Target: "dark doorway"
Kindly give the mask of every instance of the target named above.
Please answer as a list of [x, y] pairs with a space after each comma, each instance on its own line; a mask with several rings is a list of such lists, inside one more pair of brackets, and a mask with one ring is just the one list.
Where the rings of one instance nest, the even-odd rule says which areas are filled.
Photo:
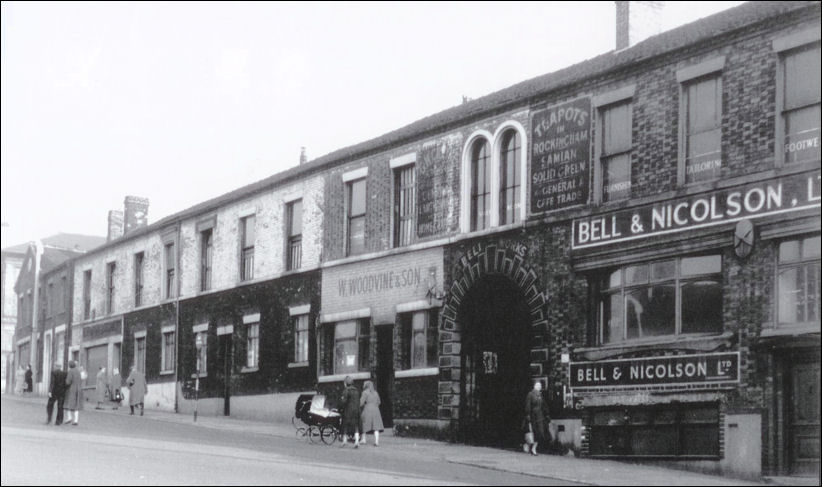
[[392, 427], [393, 423], [392, 390], [394, 366], [393, 361], [393, 341], [394, 326], [377, 326], [377, 359], [376, 382], [375, 386], [380, 397], [380, 411], [383, 421], [385, 427]]
[[808, 475], [819, 476], [820, 470], [820, 361], [811, 362], [802, 362], [794, 363], [790, 369], [788, 385], [791, 391], [791, 399], [788, 403], [789, 414], [788, 418], [790, 469], [790, 473], [796, 475]]
[[507, 278], [499, 276], [487, 276], [473, 286], [461, 305], [459, 319], [463, 329], [461, 411], [461, 427], [467, 441], [482, 444], [503, 447], [517, 447], [521, 442], [525, 398], [530, 389], [530, 354], [531, 338], [529, 309], [520, 289]]
[[229, 417], [230, 413], [231, 375], [232, 377], [232, 334], [225, 334], [218, 337], [217, 361], [218, 361], [221, 378], [221, 386], [224, 399], [224, 415]]

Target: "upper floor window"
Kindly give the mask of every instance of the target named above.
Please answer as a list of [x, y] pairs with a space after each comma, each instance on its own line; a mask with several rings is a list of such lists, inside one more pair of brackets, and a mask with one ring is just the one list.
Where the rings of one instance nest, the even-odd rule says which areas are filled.
[[603, 344], [650, 337], [706, 332], [722, 332], [722, 302], [721, 255], [708, 256], [688, 257], [629, 266], [618, 269], [605, 276], [600, 284], [601, 291], [599, 299], [599, 341]]
[[91, 288], [92, 270], [86, 270], [83, 274], [83, 318], [87, 320], [91, 318]]
[[254, 257], [255, 235], [255, 223], [256, 219], [255, 215], [250, 215], [240, 219], [241, 256], [240, 265], [240, 281], [250, 280], [254, 278]]
[[722, 89], [721, 76], [714, 74], [690, 81], [684, 84], [682, 89], [684, 110], [682, 114], [683, 136], [681, 140], [681, 150], [684, 161], [684, 176], [682, 180], [686, 184], [713, 180], [719, 178], [721, 171], [721, 145]]
[[116, 262], [111, 262], [107, 264], [106, 283], [107, 281], [106, 309], [107, 314], [110, 314], [114, 312], [114, 307], [115, 303], [114, 299], [115, 293], [115, 280]]
[[47, 302], [46, 304], [47, 310], [47, 316], [53, 316], [55, 312], [54, 301], [54, 285], [52, 281], [49, 281], [47, 285], [47, 294], [46, 298]]
[[366, 202], [366, 180], [365, 178], [347, 183], [347, 194], [348, 198], [347, 213], [348, 255], [356, 255], [365, 252], [365, 224]]
[[208, 229], [201, 232], [200, 241], [200, 279], [201, 277], [200, 288], [201, 291], [206, 291], [211, 289], [212, 275], [213, 238], [213, 229]]
[[66, 308], [68, 296], [68, 289], [67, 276], [62, 276], [60, 282], [59, 305], [59, 311], [62, 312], [66, 311]]
[[400, 167], [394, 170], [394, 241], [396, 246], [403, 246], [411, 244], [414, 239], [416, 228], [416, 177], [415, 166], [413, 164]]
[[601, 202], [609, 202], [629, 198], [631, 193], [631, 161], [632, 139], [632, 102], [628, 101], [607, 106], [601, 109], [600, 113], [601, 127], [601, 134], [599, 138], [600, 148]]
[[286, 269], [290, 270], [301, 268], [302, 224], [302, 220], [303, 204], [301, 198], [287, 204], [287, 256]]
[[781, 109], [783, 161], [788, 164], [820, 159], [820, 86], [820, 42], [815, 43], [785, 52], [781, 58], [782, 89], [781, 100]]
[[490, 227], [491, 166], [490, 153], [490, 145], [486, 139], [480, 138], [474, 142], [471, 149], [470, 170], [470, 231], [476, 231]]
[[499, 221], [500, 225], [520, 222], [521, 190], [520, 192], [522, 170], [520, 162], [521, 156], [521, 138], [518, 132], [512, 129], [504, 133], [500, 147], [500, 181], [499, 204]]
[[820, 323], [820, 235], [807, 238], [780, 242], [778, 254], [778, 278], [777, 282], [778, 310], [778, 323], [782, 325], [802, 323]]
[[167, 243], [164, 247], [165, 278], [164, 283], [165, 298], [172, 298], [176, 295], [175, 288], [175, 274], [176, 264], [175, 247], [174, 243]]
[[142, 305], [142, 299], [144, 283], [143, 277], [144, 271], [144, 252], [140, 252], [134, 255], [134, 267], [135, 307], [138, 307]]

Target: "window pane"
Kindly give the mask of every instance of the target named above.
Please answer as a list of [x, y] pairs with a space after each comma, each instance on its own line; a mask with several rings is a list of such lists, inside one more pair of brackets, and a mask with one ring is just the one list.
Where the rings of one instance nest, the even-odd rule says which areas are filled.
[[488, 200], [490, 199], [490, 185], [491, 173], [490, 175], [491, 165], [489, 160], [489, 144], [484, 138], [475, 142], [472, 149], [471, 174], [471, 215], [472, 217], [471, 230], [480, 230], [488, 227], [490, 216], [490, 209]]
[[366, 179], [362, 179], [350, 183], [350, 209], [349, 216], [356, 216], [364, 214], [366, 210]]
[[638, 266], [630, 266], [625, 269], [625, 284], [628, 285], [634, 284], [645, 283], [648, 281], [648, 265], [640, 265]]
[[720, 129], [715, 129], [710, 131], [694, 134], [689, 137], [687, 142], [686, 177], [686, 183], [711, 180], [719, 177], [721, 170]]
[[624, 103], [607, 109], [603, 113], [603, 142], [602, 151], [605, 156], [613, 153], [626, 151], [631, 149], [631, 121], [630, 117], [631, 103]]
[[800, 241], [786, 241], [781, 243], [780, 242], [779, 253], [779, 262], [795, 262], [799, 261], [800, 251]]
[[607, 295], [601, 304], [603, 315], [602, 321], [603, 325], [603, 343], [608, 343], [617, 342], [623, 340], [622, 325], [622, 297], [620, 293]]
[[352, 337], [356, 337], [357, 323], [356, 321], [347, 321], [338, 323], [335, 328], [335, 339], [339, 339]]
[[334, 373], [338, 374], [356, 372], [358, 369], [358, 359], [357, 355], [358, 347], [356, 339], [351, 338], [343, 341], [336, 341], [335, 350], [335, 362]]
[[819, 78], [820, 68], [820, 49], [818, 43], [814, 48], [795, 51], [785, 56], [784, 60], [785, 76], [785, 108], [790, 109], [820, 101], [820, 89]]
[[801, 291], [801, 283], [798, 278], [799, 274], [799, 267], [791, 267], [786, 269], [780, 270], [778, 279], [779, 297], [779, 323], [796, 323], [800, 321], [799, 317], [801, 314], [799, 303], [799, 294]]
[[624, 153], [603, 160], [603, 201], [613, 201], [630, 197], [631, 180], [630, 153]]
[[631, 438], [632, 455], [677, 455], [678, 440], [677, 427], [673, 426], [656, 426], [632, 429]]
[[676, 260], [669, 260], [671, 261], [658, 262], [651, 264], [651, 271], [652, 279], [656, 280], [669, 279], [674, 278], [676, 270]]
[[617, 270], [610, 275], [609, 282], [609, 288], [613, 288], [617, 287], [621, 285], [621, 276], [622, 272], [621, 270]]
[[289, 232], [289, 236], [293, 236], [301, 234], [302, 230], [302, 200], [297, 200], [289, 206], [290, 211], [289, 218], [289, 223], [290, 227]]
[[718, 127], [720, 122], [719, 104], [718, 103], [719, 95], [718, 91], [719, 83], [719, 78], [713, 77], [689, 84], [687, 89], [688, 111], [688, 133], [691, 134]]
[[681, 275], [685, 276], [715, 273], [721, 272], [721, 256], [717, 255], [710, 256], [683, 258], [681, 262]]
[[682, 448], [681, 455], [718, 455], [719, 451], [719, 429], [718, 425], [689, 425], [681, 427], [681, 438]]
[[504, 135], [500, 157], [501, 169], [500, 192], [500, 224], [507, 224], [519, 221], [520, 195], [520, 137], [518, 132], [511, 130]]
[[671, 284], [657, 285], [630, 291], [626, 291], [625, 298], [627, 329], [628, 339], [637, 338], [668, 335], [674, 334], [675, 330], [676, 311], [676, 288], [672, 283]]
[[820, 158], [820, 104], [806, 107], [785, 113], [785, 134], [784, 157], [786, 163], [803, 162]]
[[243, 247], [245, 248], [254, 246], [255, 240], [255, 216], [249, 216], [243, 219]]
[[820, 236], [817, 236], [804, 239], [802, 245], [802, 258], [803, 260], [816, 257], [816, 258], [820, 258], [820, 253], [822, 249], [820, 249]]
[[365, 252], [365, 219], [363, 215], [359, 217], [350, 219], [349, 234], [349, 254], [353, 255]]
[[686, 283], [681, 286], [681, 321], [682, 333], [722, 332], [722, 291], [720, 282], [716, 280], [701, 280]]

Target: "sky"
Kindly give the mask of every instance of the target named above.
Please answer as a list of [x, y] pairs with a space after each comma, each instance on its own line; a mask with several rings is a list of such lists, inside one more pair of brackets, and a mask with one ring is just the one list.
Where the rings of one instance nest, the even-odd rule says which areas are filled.
[[[126, 194], [149, 198], [149, 223], [299, 164], [300, 148], [305, 146], [309, 160], [383, 134], [461, 103], [463, 96], [476, 98], [615, 49], [615, 10], [614, 1], [595, 2], [368, 3], [118, 2], [2, 3], [1, 74], [2, 248], [62, 232], [106, 236], [108, 210], [122, 210]], [[660, 21], [663, 31], [742, 3], [743, 2], [666, 2]]]

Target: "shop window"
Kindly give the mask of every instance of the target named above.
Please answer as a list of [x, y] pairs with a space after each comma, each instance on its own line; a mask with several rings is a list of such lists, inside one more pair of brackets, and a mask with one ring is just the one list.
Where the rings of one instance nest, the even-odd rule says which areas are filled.
[[600, 162], [601, 184], [601, 201], [607, 202], [630, 198], [631, 190], [632, 109], [632, 105], [630, 101], [607, 106], [601, 110]]
[[816, 42], [799, 48], [784, 52], [780, 59], [780, 66], [782, 91], [780, 98], [782, 131], [778, 136], [782, 141], [782, 161], [787, 164], [798, 163], [820, 159], [820, 69], [820, 43]]
[[240, 257], [240, 280], [243, 281], [254, 279], [254, 262], [255, 240], [255, 215], [251, 215], [240, 219], [241, 256]]
[[433, 309], [400, 314], [400, 354], [403, 369], [437, 367], [438, 313], [437, 309]]
[[140, 337], [135, 337], [134, 362], [137, 369], [145, 374], [146, 368], [146, 336]]
[[715, 458], [719, 456], [719, 436], [720, 422], [718, 406], [714, 404], [679, 404], [644, 408], [628, 408], [596, 410], [592, 413], [589, 444], [591, 456], [623, 456], [688, 458], [703, 457]]
[[175, 331], [163, 332], [162, 356], [161, 359], [161, 370], [164, 372], [173, 372], [175, 365], [175, 354], [176, 350], [175, 341]]
[[683, 105], [682, 121], [684, 132], [681, 141], [684, 164], [684, 184], [708, 181], [719, 178], [721, 171], [721, 122], [722, 112], [721, 97], [722, 85], [720, 76], [714, 75], [692, 80], [682, 86]]
[[778, 253], [778, 277], [777, 281], [778, 291], [778, 325], [786, 325], [806, 323], [820, 323], [820, 235], [807, 238], [780, 242]]
[[333, 374], [344, 374], [353, 373], [369, 369], [370, 319], [360, 319], [340, 322], [331, 326], [332, 332], [333, 347], [330, 351], [333, 365]]
[[521, 192], [521, 144], [521, 137], [515, 129], [504, 131], [500, 148], [500, 181], [499, 204], [499, 224], [502, 225], [520, 222]]
[[416, 224], [416, 174], [414, 165], [409, 165], [395, 169], [394, 174], [394, 193], [395, 197], [394, 206], [394, 242], [397, 247], [409, 245], [413, 242], [415, 236]]
[[308, 341], [309, 337], [309, 315], [306, 314], [302, 315], [293, 316], [294, 336], [294, 363], [306, 363], [309, 359], [308, 355], [309, 349], [309, 345]]
[[490, 198], [491, 172], [490, 149], [489, 143], [484, 139], [479, 139], [473, 143], [471, 151], [470, 178], [471, 183], [470, 192], [470, 211], [471, 219], [470, 230], [475, 231], [487, 228], [490, 224]]
[[302, 211], [303, 207], [302, 200], [300, 199], [291, 202], [286, 205], [287, 225], [287, 255], [286, 270], [293, 270], [301, 267], [302, 220]]
[[719, 333], [722, 329], [721, 256], [709, 255], [674, 259], [628, 266], [615, 270], [600, 281], [601, 292], [598, 306], [600, 339], [602, 344], [652, 337], [694, 333]]
[[347, 207], [347, 217], [348, 255], [357, 255], [365, 252], [365, 224], [366, 202], [366, 180], [365, 178], [347, 183], [347, 194], [348, 198]]

